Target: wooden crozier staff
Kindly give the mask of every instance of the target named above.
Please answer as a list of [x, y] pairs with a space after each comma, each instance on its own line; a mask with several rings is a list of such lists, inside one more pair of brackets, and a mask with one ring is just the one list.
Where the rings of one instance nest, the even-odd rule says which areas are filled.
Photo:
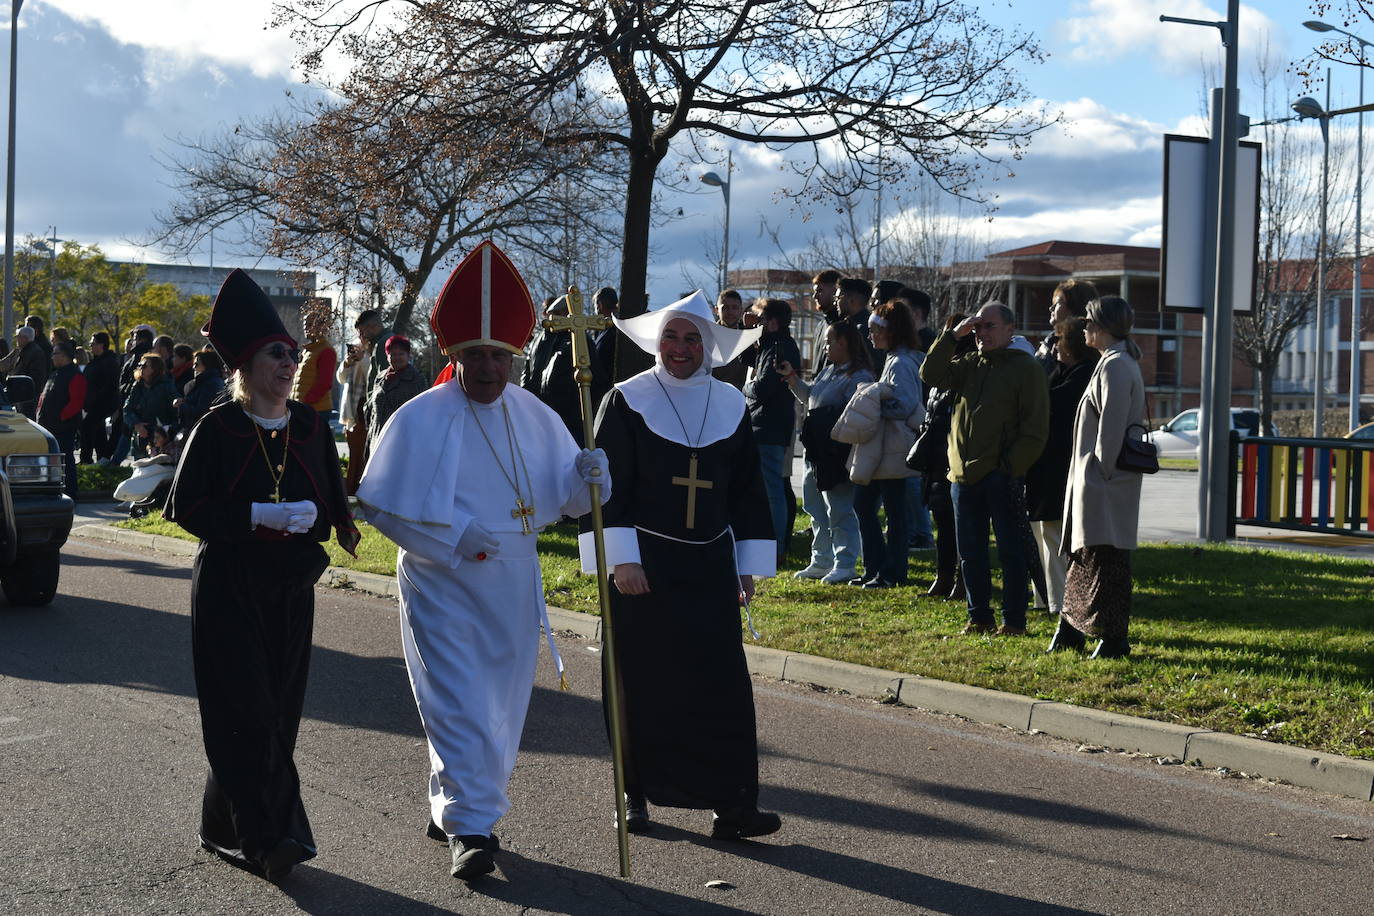
[[[630, 878], [629, 846], [625, 797], [625, 773], [621, 684], [611, 615], [608, 573], [605, 549], [600, 485], [594, 482], [589, 485], [592, 506], [591, 511], [601, 617], [602, 653], [606, 674], [606, 701], [609, 713], [611, 746], [616, 806], [620, 877]], [[585, 442], [588, 449], [594, 449], [594, 409], [591, 394], [593, 376], [587, 332], [607, 328], [611, 321], [603, 316], [583, 314], [583, 297], [574, 285], [567, 293], [568, 315], [544, 318], [541, 327], [552, 332], [571, 331], [574, 375], [579, 390]]]

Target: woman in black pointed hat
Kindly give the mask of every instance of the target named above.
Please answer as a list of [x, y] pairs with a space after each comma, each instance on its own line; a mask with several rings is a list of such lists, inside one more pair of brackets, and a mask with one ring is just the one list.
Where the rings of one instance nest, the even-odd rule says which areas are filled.
[[300, 355], [266, 294], [242, 271], [234, 270], [222, 285], [204, 333], [234, 375], [232, 400], [207, 412], [194, 427], [179, 465], [164, 515], [201, 539], [193, 570], [192, 625], [195, 678], [209, 769], [204, 792], [200, 838], [203, 847], [236, 865], [275, 881], [317, 852], [302, 801], [293, 755], [303, 705], [313, 628], [314, 585], [328, 564], [322, 544], [334, 529], [340, 544], [352, 553], [359, 538], [348, 509], [333, 438], [315, 410], [287, 399]]

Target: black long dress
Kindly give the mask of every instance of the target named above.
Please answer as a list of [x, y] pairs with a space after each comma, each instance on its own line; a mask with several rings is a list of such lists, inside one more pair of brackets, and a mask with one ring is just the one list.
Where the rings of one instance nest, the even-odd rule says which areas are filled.
[[[696, 450], [654, 434], [618, 390], [611, 390], [599, 414], [595, 441], [609, 456], [613, 496], [602, 509], [606, 528], [638, 528], [638, 545], [650, 592], [641, 596], [623, 595], [611, 588], [611, 610], [625, 698], [627, 787], [656, 805], [700, 809], [755, 805], [758, 793], [757, 743], [752, 687], [742, 646], [735, 541], [773, 541], [771, 516], [747, 413], [731, 436]], [[693, 526], [687, 525], [689, 487], [672, 481], [691, 479], [691, 456], [697, 455], [695, 479], [710, 482], [711, 488], [696, 487]]]
[[[270, 853], [277, 868], [315, 856], [315, 842], [301, 799], [293, 755], [304, 699], [313, 629], [314, 585], [328, 564], [322, 544], [335, 528], [344, 547], [353, 550], [358, 537], [348, 510], [333, 437], [314, 409], [289, 401], [288, 435], [261, 430], [238, 404], [230, 402], [212, 409], [197, 423], [184, 450], [164, 514], [201, 539], [194, 564], [192, 586], [192, 651], [204, 742], [209, 765], [202, 806], [201, 840], [221, 854], [260, 871]], [[280, 486], [281, 502], [311, 500], [317, 504], [317, 520], [308, 534], [292, 535], [250, 525], [251, 502], [271, 502], [275, 484], [269, 463], [280, 465], [286, 452]], [[293, 841], [299, 848], [280, 858]]]

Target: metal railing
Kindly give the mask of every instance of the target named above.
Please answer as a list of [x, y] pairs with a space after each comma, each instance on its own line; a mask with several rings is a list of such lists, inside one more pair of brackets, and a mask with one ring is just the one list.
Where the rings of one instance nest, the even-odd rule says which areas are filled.
[[1231, 507], [1232, 536], [1236, 525], [1254, 526], [1374, 538], [1374, 441], [1322, 438], [1241, 437], [1232, 434], [1230, 455], [1240, 474], [1232, 479]]

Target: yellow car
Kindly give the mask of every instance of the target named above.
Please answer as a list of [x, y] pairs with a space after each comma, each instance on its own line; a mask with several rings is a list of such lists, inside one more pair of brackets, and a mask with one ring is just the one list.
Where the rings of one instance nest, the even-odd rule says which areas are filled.
[[57, 593], [60, 567], [60, 549], [69, 537], [76, 505], [63, 491], [63, 456], [53, 435], [18, 411], [13, 405], [37, 399], [32, 379], [26, 376], [11, 376], [0, 387], [0, 587], [9, 603], [18, 606], [40, 606], [49, 604]]

